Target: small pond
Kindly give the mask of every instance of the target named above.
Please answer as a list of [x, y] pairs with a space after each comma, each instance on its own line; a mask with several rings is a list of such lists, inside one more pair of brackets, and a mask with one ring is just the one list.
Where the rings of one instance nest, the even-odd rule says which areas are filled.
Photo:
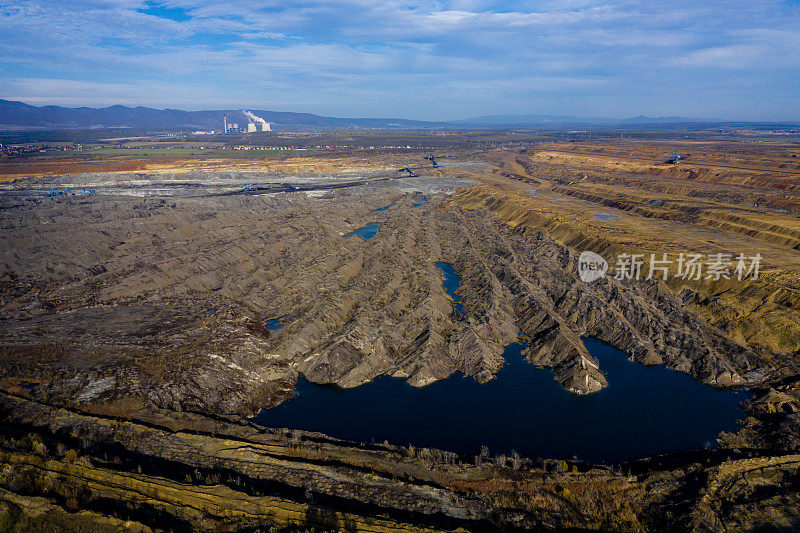
[[366, 240], [368, 240], [376, 236], [378, 232], [379, 223], [371, 223], [348, 234], [344, 235], [345, 238], [353, 237], [354, 236], [358, 236]]
[[373, 212], [380, 212], [388, 210], [391, 207], [397, 204], [395, 203], [397, 202], [392, 202], [392, 203], [383, 207], [377, 208], [370, 211]]
[[621, 215], [592, 211], [592, 214], [595, 219], [602, 221], [612, 221], [617, 218], [621, 218]]
[[443, 272], [444, 276], [443, 287], [448, 295], [453, 299], [453, 310], [456, 315], [463, 316], [463, 304], [460, 296], [457, 291], [460, 287], [460, 278], [451, 264], [444, 262], [439, 262], [435, 265]]

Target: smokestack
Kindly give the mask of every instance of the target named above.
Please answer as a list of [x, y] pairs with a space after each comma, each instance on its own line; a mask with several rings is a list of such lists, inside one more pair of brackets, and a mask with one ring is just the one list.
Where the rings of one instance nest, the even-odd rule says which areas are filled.
[[225, 113], [224, 116], [224, 133], [227, 133], [228, 129], [227, 122], [227, 117]]

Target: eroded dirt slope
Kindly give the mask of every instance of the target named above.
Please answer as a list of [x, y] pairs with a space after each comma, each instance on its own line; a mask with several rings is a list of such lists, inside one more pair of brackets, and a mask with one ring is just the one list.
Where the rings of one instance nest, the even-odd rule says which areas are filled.
[[[595, 335], [648, 364], [664, 363], [714, 385], [735, 385], [759, 381], [772, 370], [763, 355], [729, 339], [684, 308], [683, 303], [661, 285], [607, 280], [589, 286], [576, 277], [577, 256], [540, 231], [512, 231], [491, 212], [464, 211], [447, 203], [447, 195], [429, 195], [426, 204], [413, 208], [417, 196], [392, 189], [352, 189], [309, 195], [305, 193], [160, 199], [113, 196], [10, 199], [1, 219], [9, 245], [3, 249], [2, 362], [5, 379], [39, 384], [38, 394], [78, 403], [113, 398], [133, 398], [175, 409], [248, 414], [288, 398], [299, 372], [315, 382], [354, 387], [385, 373], [422, 386], [459, 372], [486, 382], [502, 365], [502, 348], [522, 334], [531, 340], [525, 356], [537, 364], [554, 368], [556, 379], [572, 392], [585, 395], [607, 385], [602, 370], [584, 347], [580, 335]], [[456, 315], [443, 286], [437, 261], [451, 262], [461, 275], [465, 316]], [[378, 235], [369, 240], [344, 235], [368, 223], [380, 223]], [[276, 335], [263, 328], [266, 318], [282, 317], [284, 329]], [[386, 211], [371, 211], [395, 201]]]

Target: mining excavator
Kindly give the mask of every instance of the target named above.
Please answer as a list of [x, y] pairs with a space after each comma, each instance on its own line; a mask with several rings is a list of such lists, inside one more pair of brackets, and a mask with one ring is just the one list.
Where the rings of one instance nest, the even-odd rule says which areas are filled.
[[432, 155], [424, 157], [433, 164], [430, 166], [419, 166], [415, 167], [407, 166], [402, 168], [397, 171], [399, 172], [407, 172], [409, 175], [409, 177], [417, 177], [420, 175], [414, 172], [416, 170], [432, 168], [440, 168], [434, 156]]

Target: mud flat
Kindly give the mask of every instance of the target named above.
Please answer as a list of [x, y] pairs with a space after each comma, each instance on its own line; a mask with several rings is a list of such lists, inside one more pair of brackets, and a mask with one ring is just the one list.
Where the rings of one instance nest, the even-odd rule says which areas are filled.
[[344, 189], [358, 187], [363, 191], [370, 186], [374, 190], [397, 188], [404, 192], [446, 193], [467, 182], [456, 180], [449, 183], [434, 179], [429, 176], [403, 177], [395, 170], [379, 169], [365, 169], [358, 171], [346, 171], [334, 173], [228, 172], [193, 172], [149, 174], [145, 173], [128, 174], [120, 173], [76, 174], [34, 177], [0, 185], [0, 193], [7, 197], [33, 198], [48, 197], [107, 195], [116, 195], [159, 198], [182, 197], [197, 197], [221, 195], [236, 195], [247, 196], [285, 192], [310, 192], [318, 195], [328, 190]]

